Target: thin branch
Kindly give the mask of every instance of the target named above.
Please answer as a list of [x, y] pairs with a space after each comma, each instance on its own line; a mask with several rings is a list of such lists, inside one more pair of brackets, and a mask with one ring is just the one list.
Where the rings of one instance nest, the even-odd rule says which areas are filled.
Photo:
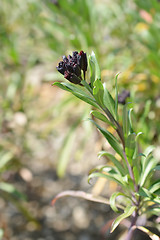
[[[54, 205], [56, 201], [60, 198], [67, 196], [69, 196], [81, 198], [91, 201], [95, 202], [102, 203], [109, 205], [110, 205], [110, 201], [107, 199], [103, 197], [99, 196], [95, 196], [91, 194], [81, 191], [76, 191], [66, 190], [68, 191], [64, 191], [55, 196], [56, 197], [52, 200], [51, 204]], [[121, 205], [117, 204], [116, 205], [118, 208], [123, 210], [124, 209]]]
[[135, 190], [137, 193], [139, 190], [137, 183], [136, 185], [135, 178], [133, 172], [133, 170], [128, 161], [125, 151], [123, 151], [123, 154], [128, 168], [130, 176], [133, 182]]

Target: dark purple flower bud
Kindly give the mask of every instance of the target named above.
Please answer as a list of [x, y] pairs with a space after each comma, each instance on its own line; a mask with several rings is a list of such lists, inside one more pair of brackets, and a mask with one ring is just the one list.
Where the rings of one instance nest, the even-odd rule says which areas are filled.
[[70, 73], [69, 71], [65, 71], [64, 77], [71, 82], [75, 84], [80, 84], [81, 81], [82, 80], [73, 73]]
[[64, 79], [65, 78], [68, 80], [70, 80], [71, 76], [71, 73], [69, 71], [65, 71], [64, 75]]
[[81, 76], [81, 69], [80, 68], [76, 63], [73, 68], [75, 75], [80, 76]]
[[78, 51], [73, 51], [72, 55], [75, 57], [78, 55]]
[[76, 84], [80, 84], [81, 85], [80, 83], [82, 79], [81, 76], [81, 70], [83, 70], [84, 78], [85, 80], [85, 73], [87, 69], [87, 61], [86, 52], [85, 54], [82, 50], [79, 54], [78, 51], [74, 51], [71, 57], [71, 55], [67, 56], [69, 57], [63, 56], [62, 59], [63, 57], [63, 61], [60, 62], [57, 67], [56, 67], [59, 72], [64, 75], [65, 78], [71, 82]]
[[72, 56], [70, 54], [68, 57], [69, 62], [72, 61]]
[[72, 62], [75, 64], [79, 63], [78, 62], [78, 52], [76, 51], [74, 51], [72, 55]]
[[66, 69], [65, 65], [63, 61], [59, 62], [59, 63], [57, 67], [56, 67], [58, 71], [62, 74], [65, 74], [63, 73], [67, 70]]
[[68, 64], [66, 64], [66, 68], [68, 71], [73, 73], [74, 72], [73, 67], [72, 65]]
[[126, 102], [126, 100], [129, 96], [130, 98], [130, 92], [127, 90], [123, 90], [118, 96], [118, 103], [120, 103], [124, 105]]
[[63, 58], [64, 63], [68, 63], [69, 61], [67, 57], [65, 56], [61, 57]]
[[78, 77], [73, 73], [71, 77], [70, 81], [75, 84], [80, 84], [80, 83], [82, 79]]
[[82, 51], [80, 51], [78, 58], [78, 62], [80, 66], [80, 67], [84, 72], [87, 71], [87, 64], [88, 66], [87, 62], [87, 58], [86, 53], [85, 53]]

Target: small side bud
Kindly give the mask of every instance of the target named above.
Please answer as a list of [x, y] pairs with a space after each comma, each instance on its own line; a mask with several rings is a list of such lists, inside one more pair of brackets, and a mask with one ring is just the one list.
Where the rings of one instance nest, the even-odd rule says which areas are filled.
[[85, 53], [82, 51], [80, 51], [78, 58], [79, 64], [81, 68], [84, 72], [87, 71], [87, 67], [88, 63], [87, 62], [87, 58], [86, 53]]
[[130, 97], [130, 92], [127, 90], [123, 90], [118, 96], [118, 103], [123, 104], [121, 105], [125, 105], [126, 101], [127, 98]]

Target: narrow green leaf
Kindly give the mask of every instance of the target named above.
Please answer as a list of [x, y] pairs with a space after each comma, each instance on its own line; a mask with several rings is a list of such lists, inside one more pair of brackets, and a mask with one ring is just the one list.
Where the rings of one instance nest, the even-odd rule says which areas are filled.
[[[140, 176], [139, 169], [138, 170], [137, 166], [133, 166], [133, 171], [135, 179], [135, 182], [138, 184]], [[133, 165], [134, 165], [134, 164], [133, 163]]]
[[121, 146], [117, 140], [110, 132], [103, 128], [99, 126], [96, 122], [91, 119], [89, 120], [92, 121], [104, 136], [115, 151], [123, 158], [124, 158], [123, 154], [123, 150]]
[[149, 174], [153, 171], [153, 167], [154, 169], [158, 161], [159, 160], [154, 159], [153, 156], [151, 156], [147, 157], [148, 160], [146, 164], [144, 164], [142, 169], [141, 176], [139, 182], [140, 186], [143, 186], [145, 183]]
[[140, 176], [140, 174], [142, 170], [142, 166], [140, 162], [140, 158], [141, 160], [140, 156], [144, 156], [143, 154], [139, 153], [139, 148], [138, 141], [139, 137], [142, 133], [143, 132], [139, 132], [135, 138], [135, 150], [132, 158], [133, 170], [135, 178], [136, 183], [138, 184]]
[[100, 108], [97, 104], [95, 100], [84, 96], [79, 94], [80, 93], [72, 93], [73, 95], [85, 102], [95, 107], [96, 108], [100, 109]]
[[158, 196], [154, 198], [153, 197], [152, 201], [160, 205], [160, 197]]
[[115, 79], [115, 113], [116, 119], [118, 122], [118, 88], [117, 83], [118, 75], [121, 73], [117, 73], [119, 74], [116, 74]]
[[99, 157], [106, 156], [113, 162], [113, 163], [117, 168], [123, 177], [126, 173], [127, 173], [125, 169], [122, 165], [122, 163], [117, 160], [113, 155], [105, 151], [101, 151], [101, 153], [100, 151], [98, 155]]
[[64, 90], [72, 92], [71, 91], [71, 90], [66, 88], [63, 84], [63, 83], [58, 82], [54, 82], [52, 85], [52, 86], [56, 86]]
[[146, 171], [145, 170], [148, 164], [153, 157], [153, 156], [149, 154], [150, 155], [145, 156], [142, 161], [142, 171]]
[[122, 220], [132, 215], [133, 211], [134, 212], [136, 208], [135, 206], [129, 206], [125, 209], [124, 213], [117, 217], [115, 221], [113, 222], [111, 230], [111, 233], [115, 230]]
[[155, 215], [159, 217], [160, 215], [160, 207], [154, 207], [156, 208], [148, 209], [147, 208], [146, 213], [148, 213], [152, 216]]
[[148, 147], [147, 147], [145, 151], [144, 150], [144, 154], [146, 157], [149, 156], [150, 152], [151, 154], [155, 148], [156, 147], [152, 145]]
[[100, 112], [96, 110], [94, 110], [90, 112], [93, 116], [102, 121], [105, 122], [110, 125], [115, 129], [116, 129], [115, 125], [111, 122], [109, 121], [105, 115]]
[[123, 178], [121, 175], [119, 172], [120, 171], [117, 171], [116, 167], [109, 165], [104, 165], [106, 166], [99, 167], [91, 170], [90, 173], [89, 177], [92, 175], [90, 174], [95, 174], [100, 173], [101, 175], [101, 173], [105, 175], [104, 177], [105, 177], [116, 182], [120, 185], [126, 190], [126, 187], [128, 187], [128, 175], [125, 175]]
[[115, 119], [115, 102], [111, 95], [105, 86], [105, 82], [103, 85], [104, 89], [104, 93], [103, 100], [105, 107], [108, 108], [108, 109], [110, 112], [114, 117]]
[[148, 198], [152, 199], [153, 197], [152, 193], [150, 191], [143, 187], [142, 186], [139, 190], [139, 192], [138, 192], [140, 196], [144, 197], [148, 197]]
[[139, 132], [136, 136], [136, 137], [135, 141], [138, 142], [138, 140], [141, 134], [142, 136], [143, 132]]
[[99, 109], [99, 107], [95, 100], [93, 99], [91, 95], [88, 94], [90, 93], [86, 93], [83, 89], [82, 91], [82, 87], [74, 86], [73, 84], [67, 83], [62, 83], [56, 82], [52, 84], [55, 85], [60, 88], [66, 91], [69, 91], [70, 92], [75, 96], [85, 102]]
[[130, 108], [128, 113], [129, 121], [129, 130], [130, 134], [134, 132], [133, 129], [132, 121], [131, 117], [132, 109], [133, 111], [132, 107], [131, 110]]
[[86, 91], [86, 89], [82, 86], [76, 85], [71, 83], [63, 82], [59, 83], [61, 82], [55, 82], [51, 85], [55, 86], [53, 85], [57, 86], [62, 89], [68, 91], [72, 93], [77, 93], [86, 97], [92, 98], [91, 94]]
[[120, 196], [125, 196], [126, 198], [126, 195], [124, 193], [120, 192], [115, 192], [115, 194], [114, 192], [110, 198], [110, 205], [111, 207], [114, 212], [119, 213], [120, 212], [117, 207], [116, 200], [117, 197]]
[[93, 84], [96, 79], [96, 72], [95, 59], [94, 58], [95, 54], [94, 57], [92, 53], [89, 57], [89, 61], [90, 73], [90, 78], [91, 86], [93, 89]]
[[159, 181], [153, 184], [149, 189], [150, 192], [153, 193], [159, 191], [160, 191], [160, 178]]
[[91, 55], [90, 56], [91, 61], [94, 63], [95, 69], [95, 80], [99, 79], [100, 81], [101, 79], [101, 73], [99, 65], [94, 52], [92, 51]]
[[103, 99], [104, 91], [102, 82], [98, 79], [96, 79], [93, 84], [94, 88], [93, 86], [93, 93], [94, 97], [98, 103], [99, 104], [103, 107], [104, 106]]
[[129, 124], [129, 119], [127, 106], [129, 105], [125, 104], [123, 108], [123, 131], [125, 139], [128, 137], [129, 131], [129, 127], [130, 129]]
[[[117, 183], [122, 186], [123, 186], [123, 182], [122, 184], [121, 179], [119, 179], [115, 178], [115, 175], [107, 173], [106, 174], [99, 172], [95, 172], [91, 173], [88, 177], [88, 181], [89, 183], [91, 179], [96, 177], [100, 177], [108, 179], [113, 181]], [[118, 177], [118, 174], [117, 175]]]
[[125, 151], [129, 162], [132, 166], [132, 158], [134, 154], [136, 146], [135, 137], [136, 139], [136, 134], [134, 133], [132, 134], [131, 134], [127, 137], [126, 142], [126, 144]]

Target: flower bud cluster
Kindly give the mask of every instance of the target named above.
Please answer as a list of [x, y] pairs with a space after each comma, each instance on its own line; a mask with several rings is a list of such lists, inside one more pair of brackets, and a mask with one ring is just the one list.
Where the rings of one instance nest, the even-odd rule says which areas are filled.
[[75, 84], [80, 84], [81, 80], [82, 80], [81, 71], [82, 70], [85, 77], [85, 73], [87, 70], [87, 57], [85, 52], [81, 51], [78, 53], [78, 51], [74, 51], [71, 57], [71, 55], [67, 56], [69, 57], [63, 56], [63, 61], [60, 61], [57, 67], [56, 67], [59, 72], [64, 75], [65, 78], [71, 82]]

